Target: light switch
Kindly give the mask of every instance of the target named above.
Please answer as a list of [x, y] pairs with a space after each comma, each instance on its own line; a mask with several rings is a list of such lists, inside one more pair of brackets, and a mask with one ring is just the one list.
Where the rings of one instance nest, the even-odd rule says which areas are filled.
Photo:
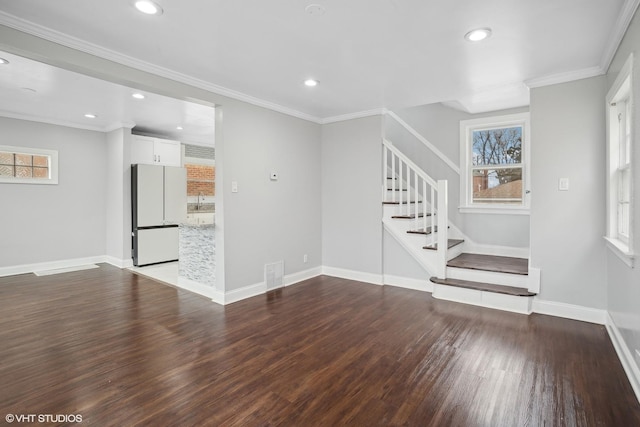
[[561, 178], [559, 179], [558, 190], [561, 191], [568, 191], [569, 189], [569, 178]]
[[231, 186], [231, 192], [234, 193], [238, 193], [238, 185], [237, 181], [232, 181]]
[[273, 181], [277, 181], [278, 179], [278, 173], [276, 172], [272, 172], [271, 171], [270, 178]]

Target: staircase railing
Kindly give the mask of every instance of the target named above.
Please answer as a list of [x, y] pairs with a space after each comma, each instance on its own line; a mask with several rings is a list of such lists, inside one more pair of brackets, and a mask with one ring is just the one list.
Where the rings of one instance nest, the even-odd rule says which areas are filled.
[[398, 215], [412, 217], [415, 229], [422, 229], [426, 232], [430, 227], [432, 235], [437, 230], [435, 242], [437, 255], [437, 269], [434, 273], [438, 278], [446, 279], [446, 270], [448, 243], [448, 192], [446, 179], [436, 181], [396, 148], [390, 141], [383, 139], [383, 201], [398, 203]]

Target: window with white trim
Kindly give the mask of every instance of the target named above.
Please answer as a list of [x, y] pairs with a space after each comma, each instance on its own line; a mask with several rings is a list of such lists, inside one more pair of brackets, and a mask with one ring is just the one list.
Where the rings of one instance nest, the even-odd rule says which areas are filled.
[[607, 109], [608, 161], [607, 188], [608, 192], [607, 205], [607, 239], [618, 254], [628, 257], [632, 257], [632, 206], [631, 202], [632, 188], [632, 174], [633, 170], [632, 159], [632, 142], [633, 134], [632, 130], [633, 118], [632, 83], [632, 70], [633, 58], [629, 57], [607, 95]]
[[463, 212], [476, 210], [489, 213], [515, 212], [528, 213], [528, 199], [527, 195], [529, 150], [529, 113], [516, 114], [461, 121], [460, 126], [461, 156], [461, 201], [460, 208]]
[[58, 152], [54, 150], [8, 146], [0, 145], [0, 183], [54, 184], [58, 184]]

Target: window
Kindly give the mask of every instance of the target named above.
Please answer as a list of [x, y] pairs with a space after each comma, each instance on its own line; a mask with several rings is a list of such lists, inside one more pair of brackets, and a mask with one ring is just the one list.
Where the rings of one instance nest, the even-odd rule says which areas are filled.
[[633, 120], [632, 83], [632, 57], [629, 57], [607, 95], [607, 133], [608, 137], [607, 186], [608, 195], [607, 212], [607, 238], [613, 250], [631, 266], [633, 257], [632, 244], [632, 207], [631, 203], [632, 187], [632, 126]]
[[475, 211], [501, 213], [528, 213], [527, 185], [529, 132], [528, 113], [512, 115], [461, 121], [460, 128], [461, 150], [461, 211], [466, 212]]
[[57, 151], [19, 147], [5, 146], [0, 145], [0, 183], [17, 183], [40, 184], [57, 184], [58, 180], [58, 156]]

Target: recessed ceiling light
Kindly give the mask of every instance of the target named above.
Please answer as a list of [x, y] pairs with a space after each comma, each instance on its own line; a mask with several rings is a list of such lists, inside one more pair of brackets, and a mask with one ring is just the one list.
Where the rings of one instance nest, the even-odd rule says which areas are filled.
[[88, 118], [93, 119], [97, 117], [98, 116], [92, 113], [87, 113], [83, 115], [85, 116], [84, 117]]
[[465, 34], [464, 38], [467, 40], [471, 42], [476, 42], [481, 41], [491, 36], [492, 32], [490, 28], [480, 28], [472, 30]]
[[9, 61], [8, 60], [4, 58], [0, 58], [0, 64], [4, 65], [5, 64], [9, 64]]
[[304, 85], [308, 87], [314, 87], [318, 85], [319, 83], [319, 81], [314, 79], [308, 79], [304, 81]]
[[145, 97], [143, 94], [139, 93], [136, 93], [132, 94], [132, 97], [136, 99], [140, 99], [139, 100], [146, 98]]
[[319, 16], [324, 15], [326, 11], [324, 7], [322, 5], [318, 4], [309, 4], [305, 9], [305, 10], [308, 14], [313, 15]]
[[154, 2], [149, 0], [138, 0], [134, 2], [135, 7], [141, 12], [150, 15], [160, 15], [164, 12], [161, 6]]
[[176, 129], [179, 130], [183, 130], [183, 127], [181, 126], [176, 126]]

